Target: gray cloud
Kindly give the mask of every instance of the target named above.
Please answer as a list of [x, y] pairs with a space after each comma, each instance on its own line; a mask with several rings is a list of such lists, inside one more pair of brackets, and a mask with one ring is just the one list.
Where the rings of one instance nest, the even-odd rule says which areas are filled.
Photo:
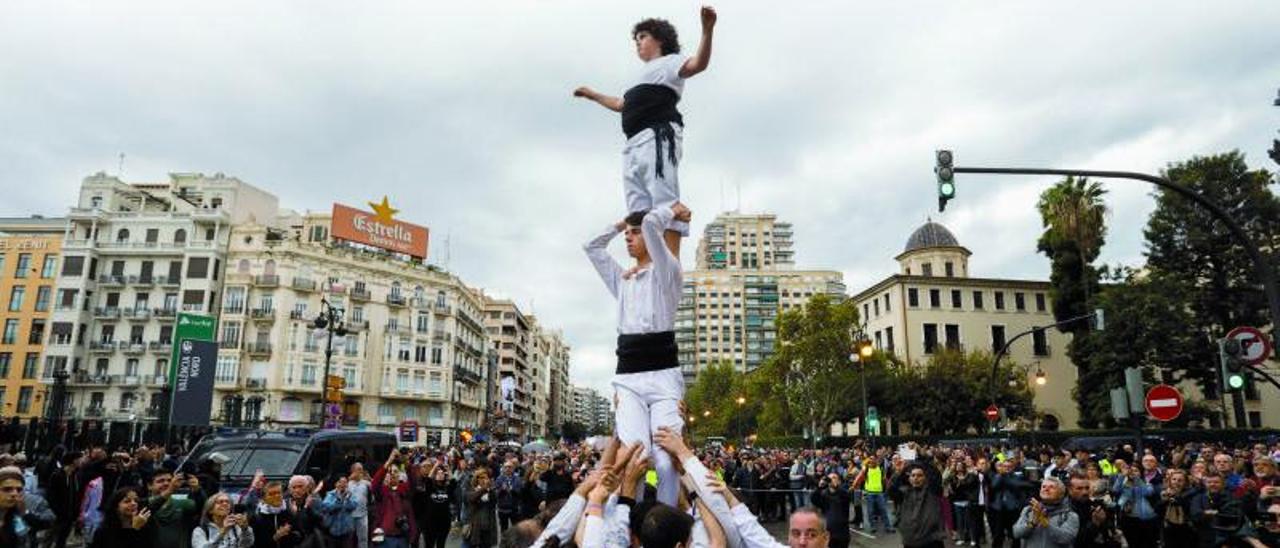
[[[449, 267], [473, 283], [514, 298], [565, 332], [575, 349], [573, 375], [577, 381], [605, 388], [611, 370], [613, 306], [580, 253], [579, 243], [621, 212], [617, 119], [568, 95], [577, 84], [619, 93], [637, 64], [626, 32], [641, 16], [664, 15], [677, 24], [688, 52], [696, 46], [696, 4], [676, 1], [613, 7], [577, 2], [384, 3], [374, 8], [343, 3], [4, 3], [0, 12], [0, 149], [0, 215], [59, 214], [69, 205], [82, 176], [100, 170], [116, 171], [118, 152], [125, 152], [127, 180], [161, 180], [168, 171], [226, 172], [275, 192], [287, 207], [324, 210], [333, 201], [356, 203], [388, 193], [408, 218], [433, 228], [433, 261], [443, 262], [448, 235]], [[689, 83], [683, 107], [689, 126], [682, 176], [686, 201], [698, 212], [695, 231], [720, 208], [740, 208], [773, 211], [795, 223], [799, 266], [843, 270], [852, 289], [860, 289], [894, 271], [894, 256], [912, 229], [930, 215], [948, 225], [973, 252], [976, 275], [1046, 277], [1048, 264], [1033, 251], [1040, 224], [1033, 203], [1049, 179], [960, 178], [959, 197], [944, 216], [934, 213], [931, 150], [950, 145], [962, 164], [1053, 165], [1158, 171], [1167, 161], [1239, 148], [1259, 167], [1280, 115], [1270, 104], [1277, 85], [1280, 6], [1274, 2], [1095, 2], [1063, 5], [905, 2], [891, 4], [738, 2], [723, 5], [712, 69]], [[1148, 188], [1133, 183], [1108, 183], [1113, 227], [1103, 260], [1133, 262], [1141, 258], [1141, 227], [1152, 206]]]

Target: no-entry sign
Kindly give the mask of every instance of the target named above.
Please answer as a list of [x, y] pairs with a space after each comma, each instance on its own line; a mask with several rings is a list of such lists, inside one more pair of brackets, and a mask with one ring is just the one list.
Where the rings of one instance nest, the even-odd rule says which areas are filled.
[[1183, 398], [1176, 388], [1162, 383], [1151, 388], [1147, 393], [1145, 399], [1145, 407], [1149, 416], [1156, 420], [1162, 421], [1169, 421], [1179, 416], [1183, 409]]
[[984, 413], [986, 417], [989, 421], [994, 422], [998, 420], [999, 416], [999, 411], [998, 407], [994, 403], [985, 409]]

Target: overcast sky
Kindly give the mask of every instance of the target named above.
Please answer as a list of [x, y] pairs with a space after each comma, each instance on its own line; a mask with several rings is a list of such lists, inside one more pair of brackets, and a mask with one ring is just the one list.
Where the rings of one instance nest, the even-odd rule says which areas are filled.
[[[613, 368], [613, 304], [580, 251], [581, 242], [624, 213], [620, 177], [621, 133], [616, 115], [569, 95], [580, 84], [620, 95], [639, 66], [628, 31], [643, 16], [667, 17], [678, 26], [686, 53], [694, 52], [699, 34], [696, 2], [533, 2], [3, 2], [0, 11], [0, 215], [64, 214], [84, 176], [99, 171], [118, 173], [121, 152], [125, 181], [164, 181], [170, 171], [222, 172], [276, 193], [285, 208], [327, 210], [334, 200], [359, 206], [388, 194], [404, 219], [432, 228], [432, 262], [443, 263], [448, 235], [449, 267], [469, 283], [515, 299], [549, 325], [562, 327], [573, 349], [573, 382], [605, 389]], [[1043, 166], [1155, 171], [1172, 161], [1240, 148], [1254, 168], [1269, 165], [1265, 151], [1280, 125], [1280, 108], [1271, 107], [1280, 78], [1280, 1], [1196, 1], [1129, 2], [735, 2], [720, 4], [712, 67], [687, 83], [681, 106], [687, 125], [681, 176], [684, 199], [695, 212], [694, 234], [719, 210], [770, 211], [795, 224], [797, 267], [841, 270], [852, 292], [890, 275], [908, 234], [929, 216], [947, 225], [972, 252], [971, 271], [978, 276], [1047, 279], [1049, 263], [1034, 251], [1040, 223], [1033, 204], [1051, 179], [960, 176], [957, 199], [939, 216], [931, 167], [934, 148], [952, 147], [960, 165]], [[1141, 183], [1108, 183], [1111, 231], [1103, 261], [1140, 263], [1142, 227], [1154, 203]], [[685, 245], [690, 268], [696, 240]]]

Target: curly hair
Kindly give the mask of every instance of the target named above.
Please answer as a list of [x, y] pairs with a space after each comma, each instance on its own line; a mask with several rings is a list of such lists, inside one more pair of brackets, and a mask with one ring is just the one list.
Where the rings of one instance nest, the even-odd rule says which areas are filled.
[[668, 55], [681, 52], [681, 50], [676, 29], [671, 23], [664, 19], [648, 18], [637, 23], [633, 28], [630, 36], [634, 39], [639, 33], [644, 32], [648, 34], [657, 41], [661, 43], [661, 50], [663, 55]]

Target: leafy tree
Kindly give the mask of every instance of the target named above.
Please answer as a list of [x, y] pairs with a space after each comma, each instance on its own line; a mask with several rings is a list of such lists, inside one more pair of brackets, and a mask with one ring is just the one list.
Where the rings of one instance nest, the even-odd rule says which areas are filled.
[[860, 393], [856, 373], [849, 360], [853, 330], [858, 324], [858, 313], [852, 301], [834, 302], [826, 295], [812, 297], [804, 307], [782, 313], [777, 319], [778, 345], [773, 353], [752, 376], [753, 393], [764, 402], [761, 420], [768, 434], [781, 433], [803, 428], [815, 438], [820, 436], [834, 420], [849, 415], [859, 401], [849, 396]]
[[[1144, 232], [1147, 246], [1147, 265], [1153, 275], [1184, 287], [1194, 326], [1217, 336], [1238, 325], [1262, 326], [1270, 322], [1265, 295], [1256, 277], [1253, 263], [1240, 242], [1207, 209], [1169, 190], [1156, 190], [1157, 209], [1152, 213]], [[1192, 159], [1169, 166], [1163, 173], [1167, 178], [1204, 196], [1221, 207], [1264, 249], [1272, 250], [1270, 262], [1274, 265], [1274, 250], [1280, 249], [1280, 201], [1269, 187], [1274, 181], [1266, 170], [1249, 170], [1241, 153], [1234, 151], [1229, 153]], [[1206, 335], [1204, 344], [1211, 344]]]
[[560, 436], [569, 440], [581, 440], [585, 438], [587, 433], [587, 427], [579, 423], [572, 421], [565, 421], [560, 426]]
[[[893, 419], [908, 422], [913, 430], [931, 435], [966, 432], [971, 428], [981, 433], [989, 424], [983, 412], [991, 402], [988, 390], [993, 355], [985, 350], [966, 353], [955, 350], [943, 350], [933, 355], [923, 364], [892, 368], [891, 410]], [[1025, 371], [1015, 363], [1003, 360], [995, 381], [997, 405], [1008, 409], [1025, 411], [1032, 408], [1032, 394], [1027, 384]], [[1013, 379], [1014, 386], [1010, 386], [1009, 379]]]
[[1089, 332], [1073, 340], [1073, 357], [1079, 367], [1080, 375], [1075, 393], [1081, 415], [1080, 424], [1087, 428], [1105, 425], [1110, 419], [1109, 389], [1124, 385], [1123, 372], [1126, 367], [1140, 367], [1148, 379], [1174, 383], [1190, 380], [1204, 384], [1213, 377], [1216, 369], [1205, 365], [1214, 363], [1214, 349], [1202, 331], [1195, 328], [1195, 320], [1186, 305], [1189, 296], [1184, 286], [1166, 278], [1143, 276], [1131, 269], [1120, 269], [1109, 273], [1114, 283], [1105, 285], [1096, 303], [1107, 312], [1108, 318], [1106, 330]]

